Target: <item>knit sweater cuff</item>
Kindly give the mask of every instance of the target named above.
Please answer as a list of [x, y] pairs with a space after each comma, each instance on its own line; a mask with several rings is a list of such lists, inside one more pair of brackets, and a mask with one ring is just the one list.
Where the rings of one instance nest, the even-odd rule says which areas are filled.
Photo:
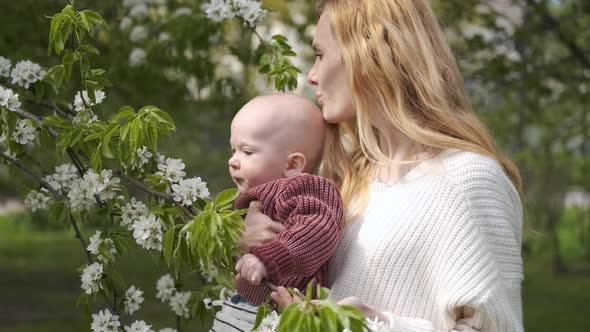
[[267, 271], [269, 280], [275, 284], [281, 282], [279, 281], [295, 273], [295, 267], [294, 260], [289, 250], [279, 241], [275, 240], [260, 246], [255, 247], [251, 250], [253, 254], [262, 261]]

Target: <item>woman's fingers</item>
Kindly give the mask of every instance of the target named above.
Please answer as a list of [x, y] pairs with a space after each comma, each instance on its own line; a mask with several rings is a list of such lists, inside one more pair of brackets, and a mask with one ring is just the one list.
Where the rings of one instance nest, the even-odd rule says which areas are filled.
[[278, 233], [283, 230], [283, 226], [279, 223], [274, 222], [260, 211], [261, 205], [259, 201], [254, 201], [250, 203], [248, 212], [244, 221], [244, 232], [242, 233], [242, 237], [239, 242], [239, 246], [242, 251], [246, 253], [250, 252], [253, 247], [261, 245], [275, 239]]
[[275, 292], [271, 292], [271, 297], [277, 304], [281, 309], [283, 309], [287, 307], [291, 304], [295, 302], [293, 298], [286, 289], [285, 287], [281, 286], [280, 285]]

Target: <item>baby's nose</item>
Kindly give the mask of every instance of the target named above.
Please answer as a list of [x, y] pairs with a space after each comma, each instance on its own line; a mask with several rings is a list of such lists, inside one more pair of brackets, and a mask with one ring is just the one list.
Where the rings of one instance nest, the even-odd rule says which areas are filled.
[[237, 156], [232, 156], [228, 161], [228, 163], [229, 167], [233, 168], [237, 168], [239, 165], [238, 158], [235, 157]]

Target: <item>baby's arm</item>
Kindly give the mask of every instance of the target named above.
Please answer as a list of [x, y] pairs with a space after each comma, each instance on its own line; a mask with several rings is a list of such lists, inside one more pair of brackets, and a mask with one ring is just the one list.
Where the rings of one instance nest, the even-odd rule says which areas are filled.
[[255, 285], [260, 284], [262, 279], [268, 277], [268, 273], [262, 261], [252, 254], [246, 254], [240, 258], [236, 264], [235, 268], [237, 273], [237, 278], [242, 278]]
[[331, 257], [335, 249], [342, 217], [342, 203], [335, 185], [324, 179], [309, 176], [292, 182], [276, 198], [278, 213], [286, 217], [284, 224], [286, 229], [279, 234], [277, 239], [253, 248], [251, 252], [261, 261], [266, 270], [267, 277], [271, 282], [276, 283], [283, 279], [294, 275], [311, 276]]

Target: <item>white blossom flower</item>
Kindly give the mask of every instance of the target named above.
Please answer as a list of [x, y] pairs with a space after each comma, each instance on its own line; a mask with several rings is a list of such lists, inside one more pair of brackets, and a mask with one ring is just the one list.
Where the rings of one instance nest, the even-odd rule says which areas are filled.
[[191, 15], [192, 13], [192, 9], [188, 7], [179, 7], [173, 12], [172, 17], [177, 17], [185, 15]]
[[117, 332], [119, 331], [118, 327], [120, 327], [119, 316], [111, 314], [111, 312], [107, 309], [103, 310], [105, 311], [101, 310], [98, 314], [92, 314], [93, 321], [91, 325], [92, 332]]
[[76, 126], [84, 126], [88, 127], [89, 126], [98, 120], [98, 118], [93, 112], [91, 109], [88, 109], [80, 111], [73, 120], [73, 124]]
[[151, 330], [151, 325], [147, 325], [143, 320], [141, 321], [135, 321], [130, 327], [126, 326], [125, 327], [125, 331], [128, 332], [155, 332], [152, 328]]
[[157, 298], [164, 302], [169, 301], [172, 296], [176, 291], [173, 278], [169, 274], [165, 274], [158, 280], [156, 285], [157, 291], [156, 298]]
[[142, 65], [146, 62], [147, 54], [143, 49], [139, 48], [134, 48], [131, 52], [129, 56], [129, 65], [132, 67], [137, 67]]
[[153, 155], [147, 148], [146, 146], [142, 146], [142, 148], [138, 148], [136, 152], [137, 152], [137, 160], [136, 168], [140, 169], [144, 167], [143, 166], [149, 162], [149, 160]]
[[127, 8], [130, 8], [136, 5], [143, 3], [146, 0], [123, 0], [123, 6]]
[[172, 328], [163, 328], [158, 331], [160, 332], [177, 332], [177, 330]]
[[11, 64], [11, 60], [8, 59], [1, 56], [0, 57], [0, 77], [9, 77], [10, 75]]
[[97, 293], [102, 287], [100, 281], [103, 275], [103, 268], [102, 264], [98, 263], [94, 263], [90, 265], [86, 265], [83, 271], [81, 279], [82, 283], [81, 287], [84, 289], [87, 294]]
[[38, 64], [34, 63], [29, 60], [24, 61], [19, 61], [12, 70], [11, 74], [12, 82], [13, 83], [28, 89], [30, 84], [34, 83], [40, 80], [44, 77], [46, 73]]
[[208, 3], [204, 4], [202, 8], [206, 14], [208, 18], [216, 22], [221, 22], [221, 21], [233, 18], [235, 14], [232, 9], [231, 4], [228, 0], [212, 0]]
[[129, 15], [134, 18], [140, 19], [144, 19], [148, 16], [149, 12], [147, 5], [143, 3], [141, 3], [132, 7], [129, 12]]
[[267, 15], [268, 11], [261, 8], [261, 4], [257, 1], [253, 0], [233, 0], [234, 8], [236, 12], [236, 15], [241, 17], [251, 26], [255, 26], [259, 22], [263, 20]]
[[187, 291], [185, 292], [177, 292], [171, 297], [170, 302], [170, 307], [177, 315], [188, 319], [189, 317], [188, 303], [191, 297], [191, 292]]
[[157, 168], [161, 171], [156, 172], [157, 175], [160, 175], [170, 182], [173, 183], [179, 182], [178, 181], [187, 174], [183, 171], [185, 166], [181, 159], [177, 159], [167, 158], [165, 164], [158, 164]]
[[14, 159], [18, 159], [16, 157], [16, 154], [8, 148], [5, 148], [7, 149], [3, 152], [9, 157]]
[[141, 41], [145, 40], [148, 36], [148, 31], [146, 27], [142, 26], [137, 26], [133, 27], [129, 35], [130, 40], [135, 43], [141, 42]]
[[50, 201], [52, 201], [51, 197], [47, 195], [47, 189], [43, 188], [42, 187], [41, 191], [31, 190], [27, 195], [24, 201], [25, 206], [29, 207], [33, 212], [40, 210], [46, 210], [48, 206]]
[[280, 317], [277, 313], [276, 311], [272, 311], [271, 314], [264, 317], [257, 331], [262, 332], [272, 332], [277, 331], [277, 328], [280, 321]]
[[68, 191], [72, 184], [78, 177], [77, 170], [73, 164], [63, 164], [55, 167], [55, 173], [45, 176], [44, 179], [51, 187], [61, 195]]
[[105, 95], [104, 91], [100, 90], [95, 90], [95, 98], [96, 102], [92, 102], [88, 94], [87, 89], [81, 92], [79, 90], [75, 96], [74, 103], [74, 108], [77, 113], [85, 109], [90, 108], [96, 105], [101, 103], [105, 99]]
[[375, 319], [366, 318], [366, 320], [367, 326], [370, 332], [391, 332], [392, 330], [389, 326], [389, 324], [383, 321], [379, 321], [377, 317], [373, 318]]
[[209, 282], [212, 282], [214, 278], [218, 275], [218, 269], [213, 265], [210, 266], [209, 270], [206, 269], [202, 261], [203, 260], [200, 260], [201, 272], [201, 276]]
[[140, 304], [142, 304], [144, 300], [143, 296], [143, 291], [133, 285], [125, 292], [125, 310], [126, 314], [131, 315], [140, 309]]
[[108, 258], [102, 255], [99, 250], [100, 245], [104, 242], [108, 249], [108, 250], [113, 258], [117, 253], [117, 251], [113, 241], [109, 238], [103, 240], [101, 237], [101, 231], [97, 231], [90, 239], [90, 243], [87, 247], [87, 249], [91, 254], [96, 255], [98, 260], [104, 262], [108, 262]]
[[36, 128], [32, 124], [31, 120], [26, 119], [22, 120], [19, 120], [15, 129], [12, 136], [15, 141], [21, 145], [25, 145], [32, 141], [36, 139], [36, 134], [35, 136]]
[[128, 226], [128, 230], [133, 230], [133, 224], [138, 221], [140, 216], [146, 216], [149, 214], [149, 210], [147, 206], [141, 201], [136, 200], [136, 198], [132, 196], [131, 201], [121, 208], [122, 215], [121, 216], [121, 226]]
[[184, 205], [189, 206], [199, 198], [209, 197], [209, 192], [205, 182], [202, 181], [200, 177], [195, 177], [197, 178], [183, 179], [179, 180], [178, 184], [172, 184], [173, 196], [174, 200]]
[[169, 33], [165, 32], [161, 32], [158, 37], [158, 41], [161, 43], [165, 43], [171, 40], [172, 36]]
[[207, 298], [203, 299], [203, 301], [204, 304], [206, 309], [208, 310], [212, 308], [213, 308], [213, 302], [210, 298]]
[[119, 27], [121, 31], [124, 31], [128, 29], [132, 26], [133, 22], [133, 20], [129, 17], [126, 16], [121, 19], [119, 26]]
[[137, 243], [146, 249], [155, 249], [161, 252], [162, 248], [162, 239], [163, 235], [161, 219], [154, 214], [150, 213], [147, 217], [142, 215], [133, 225], [134, 230], [133, 235]]
[[10, 89], [1, 87], [0, 85], [0, 106], [7, 108], [11, 111], [15, 112], [16, 111], [20, 108], [21, 104], [20, 100], [19, 99], [18, 94], [16, 94]]
[[83, 178], [78, 178], [74, 181], [73, 181], [67, 196], [70, 200], [72, 209], [75, 211], [80, 211], [90, 209], [96, 205], [96, 197], [103, 201], [107, 201], [115, 198], [117, 193], [120, 189], [119, 185], [120, 179], [116, 177], [112, 177], [112, 170], [102, 170], [100, 174], [91, 169], [89, 169]]

